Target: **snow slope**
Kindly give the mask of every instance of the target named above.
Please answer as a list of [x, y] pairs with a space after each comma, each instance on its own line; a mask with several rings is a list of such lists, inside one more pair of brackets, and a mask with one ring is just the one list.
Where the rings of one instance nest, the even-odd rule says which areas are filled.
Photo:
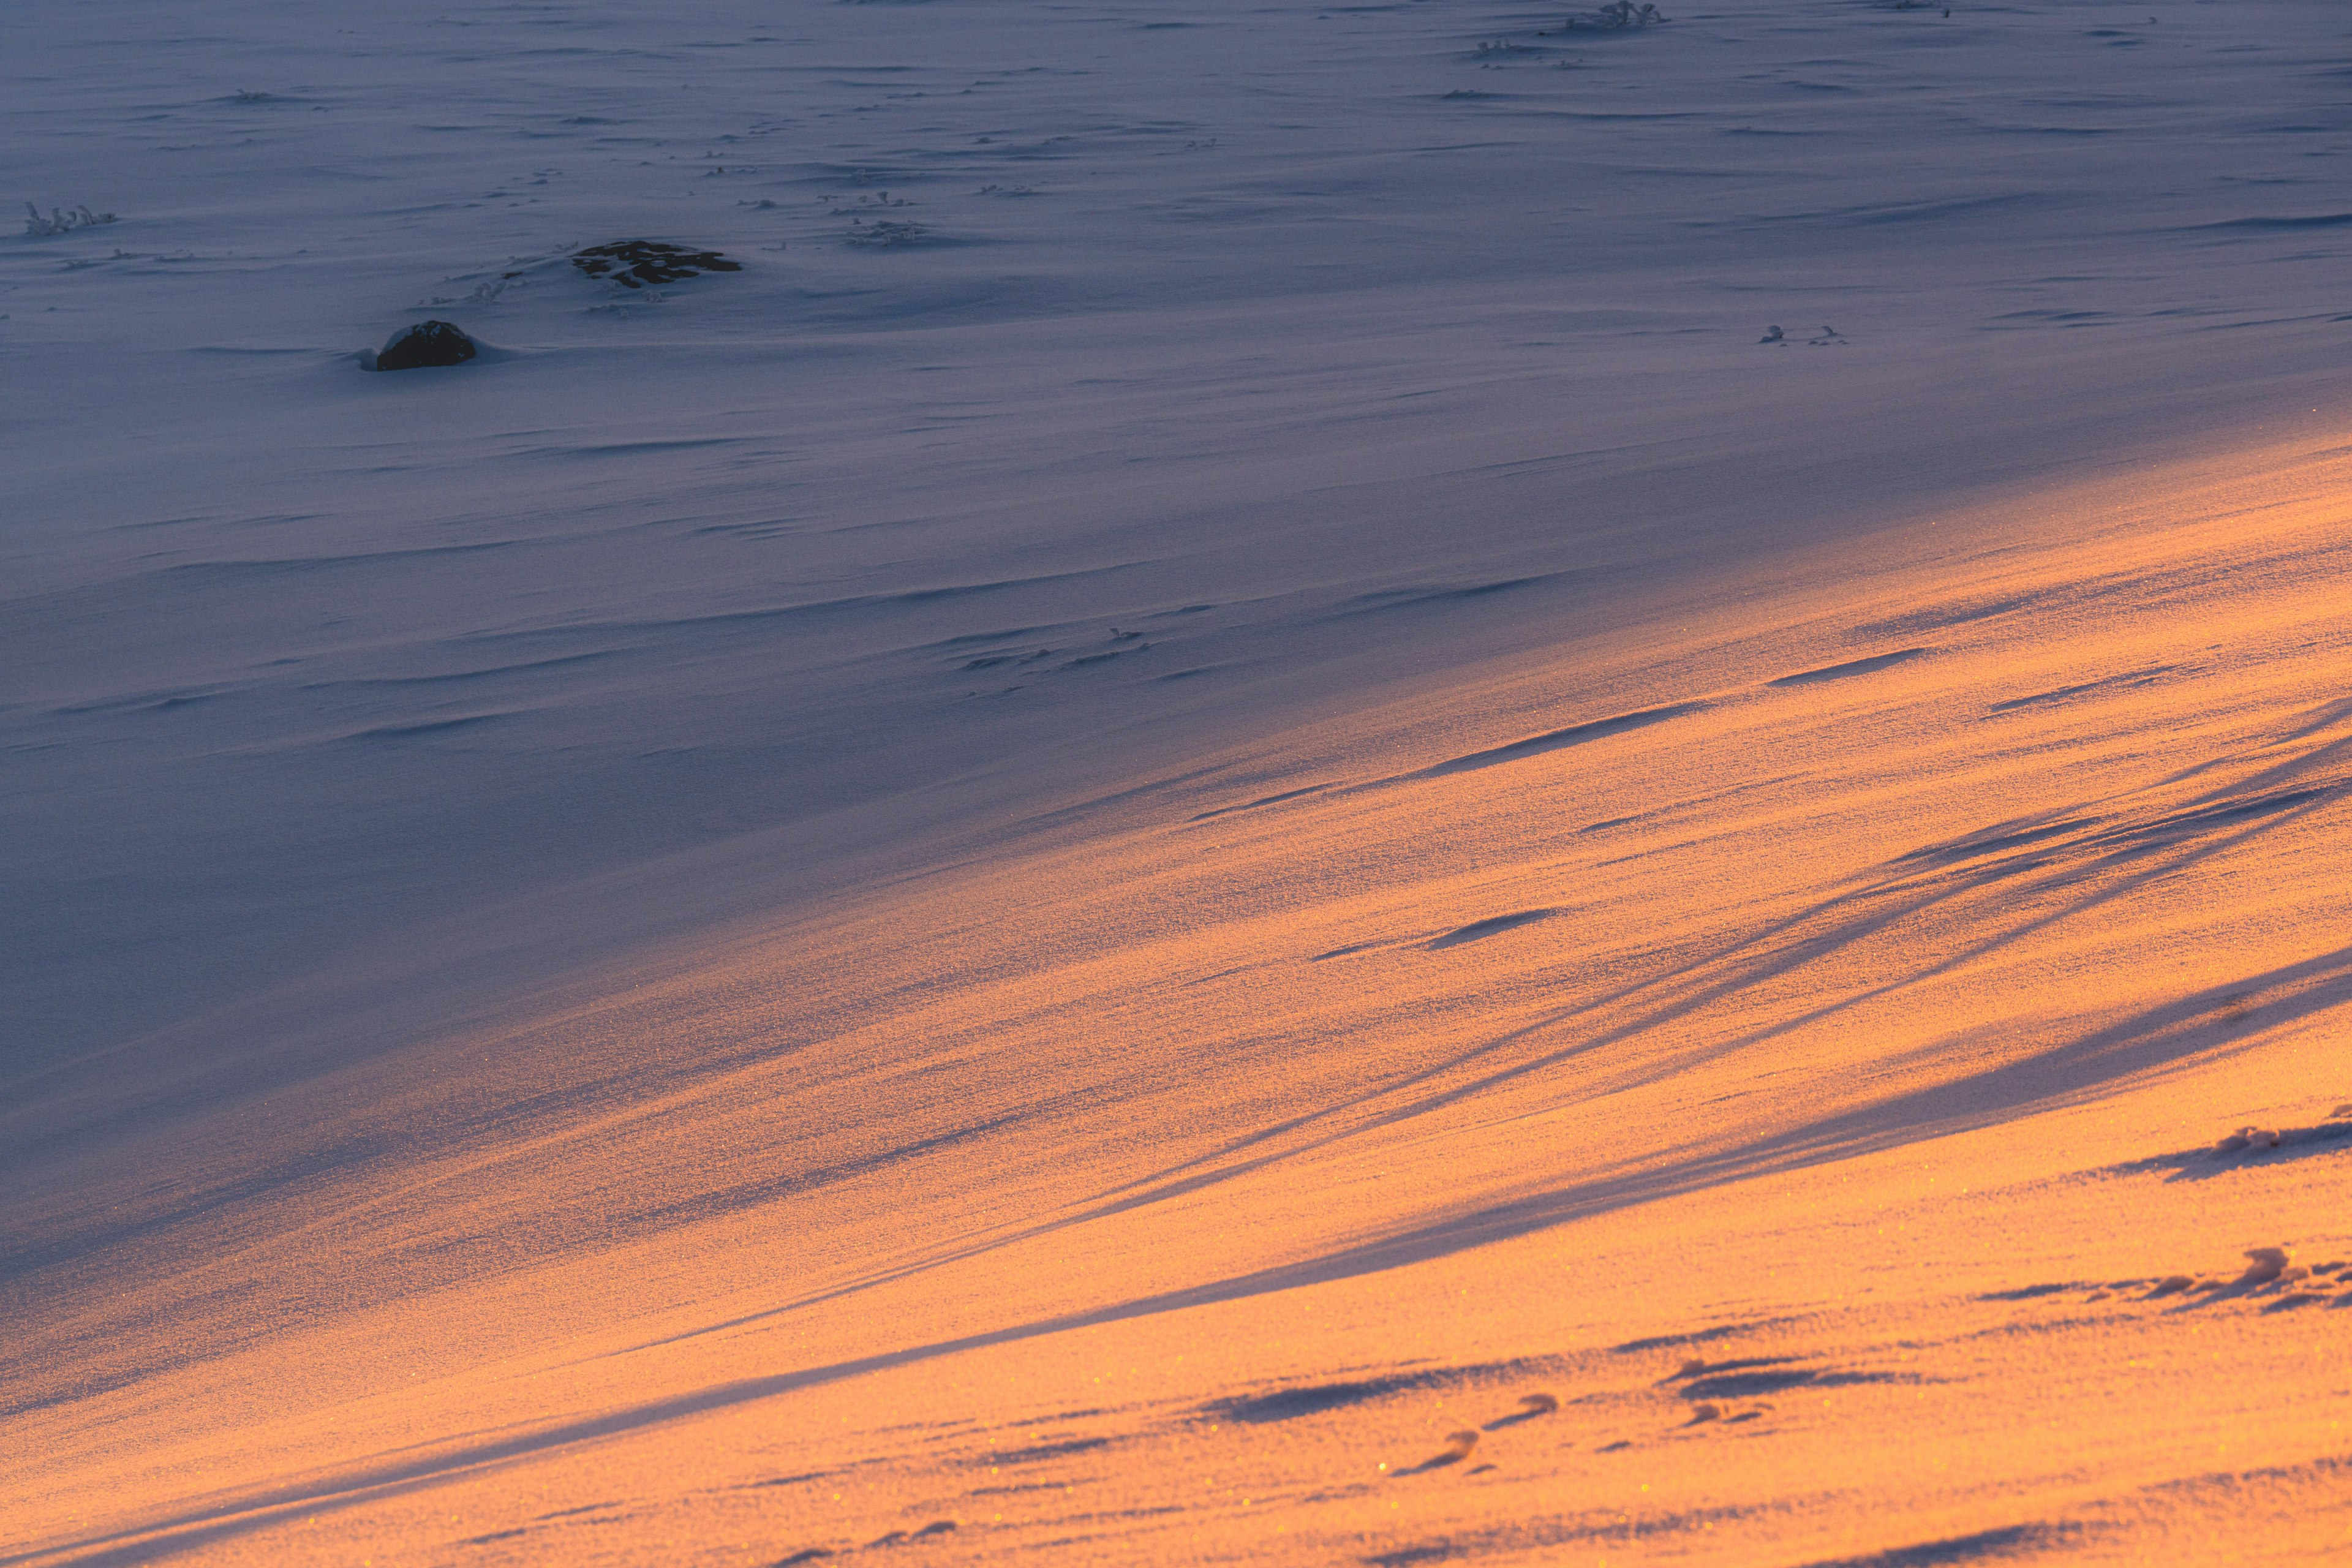
[[[954, 1559], [1924, 1562], [2346, 1549], [2347, 1278], [2238, 1279], [2249, 1247], [2352, 1257], [2347, 1212], [2344, 607], [2345, 20], [2321, 4], [1722, 5], [1616, 33], [1520, 5], [835, 5], [82, 7], [27, 5], [0, 106], [24, 198], [116, 221], [1, 242], [1, 975], [6, 1561], [769, 1561], [908, 1533]], [[745, 269], [635, 293], [578, 274], [572, 248], [640, 235], [718, 247]], [[433, 315], [489, 345], [460, 370], [365, 374], [356, 352]]]

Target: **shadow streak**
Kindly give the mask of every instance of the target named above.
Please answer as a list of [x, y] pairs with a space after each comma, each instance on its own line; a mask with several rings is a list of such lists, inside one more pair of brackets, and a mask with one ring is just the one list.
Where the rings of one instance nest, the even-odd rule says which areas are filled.
[[263, 1527], [295, 1510], [346, 1507], [514, 1461], [808, 1388], [960, 1353], [1087, 1328], [1298, 1289], [1424, 1262], [1613, 1210], [1949, 1135], [2077, 1100], [2120, 1078], [2159, 1069], [2227, 1044], [2228, 1013], [2249, 986], [2286, 994], [2264, 1010], [2299, 1016], [2352, 1001], [2352, 945], [2326, 954], [2151, 1009], [2031, 1058], [1902, 1095], [1726, 1151], [1697, 1154], [1646, 1171], [1568, 1185], [1425, 1224], [1310, 1258], [1095, 1309], [823, 1366], [721, 1384], [608, 1414], [429, 1457], [360, 1469], [184, 1513], [138, 1530], [0, 1557], [0, 1568], [50, 1555], [90, 1565], [138, 1563]]
[[[2345, 761], [2352, 737], [2340, 737], [2136, 820], [2100, 810], [2114, 802], [2089, 803], [2011, 821], [1896, 858], [1880, 879], [1834, 892], [1680, 968], [1567, 1005], [1395, 1079], [1226, 1141], [1222, 1146], [1104, 1191], [1075, 1212], [751, 1314], [610, 1352], [621, 1355], [772, 1318], [1067, 1228], [1223, 1184], [1320, 1149], [1420, 1117], [1625, 1041], [1832, 955], [1912, 918], [2017, 875], [2042, 873], [2012, 892], [2011, 901], [2095, 883], [2070, 902], [2001, 928], [1924, 967], [1710, 1047], [1666, 1058], [1602, 1092], [1641, 1087], [1937, 978], [2322, 809], [2347, 793], [2343, 779], [2302, 782], [2314, 767]], [[1439, 1089], [1437, 1081], [1554, 1027], [1645, 996], [1647, 1009], [1597, 1033]], [[2139, 1018], [2168, 1015], [2169, 1028], [2216, 1013], [2234, 1022], [2251, 993], [2302, 983], [2304, 964], [2199, 994]], [[2280, 1010], [2264, 998], [2264, 1028], [2313, 1009]], [[1294, 1143], [1266, 1147], [1319, 1123], [1329, 1129]], [[2222, 764], [2219, 758], [2171, 776], [2170, 784]], [[1344, 1126], [1330, 1123], [1385, 1101], [1387, 1106]]]

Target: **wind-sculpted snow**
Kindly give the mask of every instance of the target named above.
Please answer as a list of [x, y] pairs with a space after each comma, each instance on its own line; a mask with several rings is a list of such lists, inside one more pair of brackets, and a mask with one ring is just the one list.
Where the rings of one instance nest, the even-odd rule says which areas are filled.
[[[0, 249], [0, 1562], [1192, 1562], [2189, 1560], [2222, 1538], [2311, 1556], [2346, 1539], [2337, 1343], [2351, 1302], [2347, 686], [2342, 26], [2302, 0], [1278, 6], [1086, 0], [401, 7], [26, 0], [0, 59], [13, 219]], [[378, 353], [433, 322], [474, 351], [385, 375]]]

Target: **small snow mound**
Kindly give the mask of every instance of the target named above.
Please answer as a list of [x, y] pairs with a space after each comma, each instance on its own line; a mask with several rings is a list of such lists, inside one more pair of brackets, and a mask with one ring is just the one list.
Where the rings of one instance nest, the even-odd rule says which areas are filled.
[[2249, 1260], [2249, 1266], [2237, 1282], [2241, 1287], [2270, 1283], [2278, 1279], [2288, 1271], [2289, 1254], [2284, 1247], [2264, 1247], [2247, 1250], [2244, 1255]]
[[2224, 1155], [2250, 1149], [2273, 1149], [2281, 1146], [2283, 1137], [2277, 1130], [2246, 1126], [2237, 1130], [2216, 1145], [2215, 1154]]
[[848, 244], [868, 248], [887, 248], [914, 244], [927, 233], [923, 226], [911, 221], [893, 220], [876, 220], [871, 222], [853, 221], [845, 236]]

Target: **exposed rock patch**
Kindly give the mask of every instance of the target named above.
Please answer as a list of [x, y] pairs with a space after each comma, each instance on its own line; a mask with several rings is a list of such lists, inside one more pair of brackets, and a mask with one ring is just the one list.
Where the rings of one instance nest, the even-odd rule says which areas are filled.
[[629, 289], [677, 282], [708, 272], [740, 271], [740, 264], [713, 250], [698, 250], [668, 243], [637, 239], [588, 247], [572, 255], [572, 264], [592, 278], [605, 279]]
[[435, 320], [414, 324], [394, 334], [375, 357], [373, 368], [380, 371], [457, 365], [475, 358], [478, 351], [471, 339], [454, 323]]

